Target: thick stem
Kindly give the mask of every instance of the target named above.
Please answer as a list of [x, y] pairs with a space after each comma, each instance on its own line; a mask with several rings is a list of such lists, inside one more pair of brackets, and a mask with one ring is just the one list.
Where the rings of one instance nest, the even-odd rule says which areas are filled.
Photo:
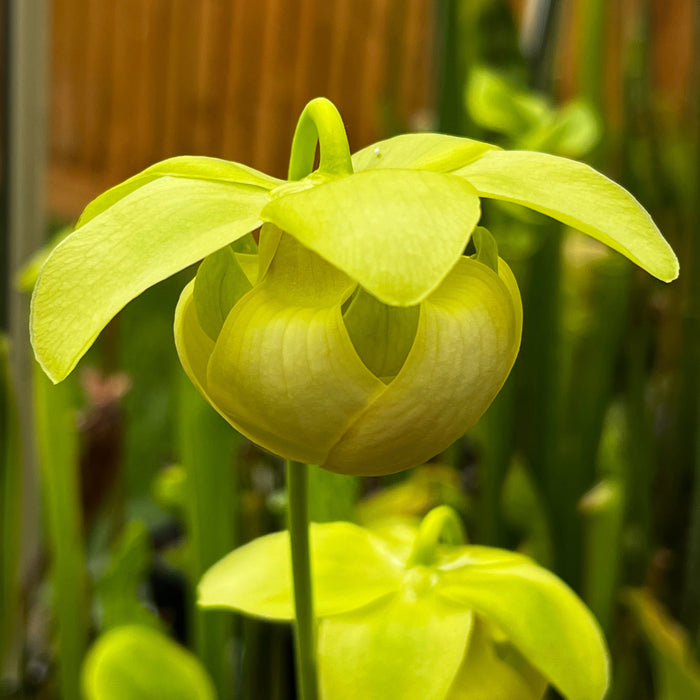
[[316, 672], [315, 635], [309, 538], [308, 496], [308, 469], [307, 465], [286, 460], [286, 469], [288, 496], [288, 521], [290, 534], [295, 612], [295, 654], [297, 674], [297, 684], [301, 700], [318, 700], [318, 690]]
[[293, 139], [289, 167], [289, 180], [299, 180], [312, 173], [315, 157], [317, 143], [320, 149], [319, 165], [318, 172], [334, 175], [347, 175], [353, 172], [347, 136], [341, 116], [333, 104], [325, 98], [316, 98], [307, 104], [299, 118]]

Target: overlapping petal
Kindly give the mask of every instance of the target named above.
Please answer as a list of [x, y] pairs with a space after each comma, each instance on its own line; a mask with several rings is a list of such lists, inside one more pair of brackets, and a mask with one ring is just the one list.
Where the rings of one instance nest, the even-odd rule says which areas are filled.
[[506, 379], [518, 352], [522, 325], [522, 309], [517, 287], [508, 266], [500, 260], [498, 276], [484, 264], [463, 257], [444, 283], [421, 305], [419, 321], [413, 346], [399, 374], [350, 426], [325, 459], [323, 466], [333, 471], [358, 474], [382, 474], [396, 472], [424, 461], [446, 448], [466, 431], [484, 412]]
[[[265, 278], [240, 300], [228, 316], [213, 350], [208, 367], [205, 389], [221, 413], [244, 434], [267, 449], [296, 461], [322, 463], [331, 448], [384, 385], [362, 362], [353, 347], [342, 318], [341, 306], [355, 287], [354, 281], [284, 234]], [[261, 256], [265, 256], [268, 235], [261, 236]]]

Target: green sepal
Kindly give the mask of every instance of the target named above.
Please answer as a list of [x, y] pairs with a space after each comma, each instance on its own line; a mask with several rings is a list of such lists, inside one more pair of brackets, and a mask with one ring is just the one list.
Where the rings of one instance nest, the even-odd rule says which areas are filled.
[[244, 165], [234, 162], [205, 156], [178, 156], [158, 162], [106, 191], [89, 203], [79, 218], [76, 228], [80, 227], [136, 190], [162, 177], [175, 177], [193, 181], [200, 180], [251, 188], [267, 191], [280, 185], [283, 181]]
[[202, 328], [212, 340], [216, 340], [228, 314], [238, 300], [251, 289], [252, 285], [242, 268], [232, 246], [229, 245], [207, 256], [200, 265], [196, 274], [193, 296], [198, 319]]
[[384, 700], [391, 697], [406, 700], [444, 700], [463, 659], [473, 619], [472, 613], [446, 604], [437, 597], [430, 594], [417, 596], [409, 590], [397, 593], [390, 598], [349, 614], [323, 620], [320, 625], [318, 646], [319, 680], [322, 696], [336, 700]]
[[30, 326], [33, 346], [38, 361], [54, 383], [65, 379], [110, 319], [141, 292], [258, 227], [260, 223], [259, 212], [268, 200], [267, 192], [259, 188], [166, 176], [153, 181], [134, 191], [77, 229], [53, 251], [43, 268], [33, 293]]
[[[453, 560], [438, 567], [442, 574], [439, 592], [445, 599], [471, 609], [497, 627], [528, 661], [569, 700], [602, 700], [609, 683], [609, 660], [603, 636], [596, 621], [580, 599], [557, 577], [537, 565], [515, 561], [487, 566], [457, 566]], [[470, 556], [469, 548], [464, 548], [465, 556]]]
[[384, 304], [363, 289], [359, 287], [343, 317], [344, 322], [356, 351], [365, 364], [375, 375], [388, 383], [400, 370], [413, 344], [419, 319], [419, 306], [403, 307], [392, 307]]
[[169, 700], [216, 700], [216, 693], [209, 677], [198, 659], [191, 653], [155, 629], [138, 625], [129, 625], [116, 628], [99, 637], [86, 656], [82, 672], [82, 684], [85, 700]]
[[462, 167], [482, 156], [487, 151], [498, 149], [495, 145], [470, 139], [434, 133], [400, 135], [375, 143], [356, 152], [352, 157], [353, 167], [356, 172], [373, 169], [402, 169], [423, 170], [447, 173]]
[[480, 202], [474, 190], [463, 179], [441, 173], [407, 170], [370, 170], [339, 179], [331, 180], [312, 188], [273, 198], [262, 211], [262, 217], [290, 234], [300, 242], [343, 271], [381, 301], [394, 306], [409, 306], [419, 303], [438, 287], [458, 261], [480, 216]]
[[673, 251], [645, 210], [629, 192], [587, 165], [561, 157], [527, 151], [490, 151], [477, 160], [453, 173], [470, 182], [481, 196], [520, 204], [552, 217], [599, 240], [619, 252], [662, 281], [671, 281], [678, 276], [678, 261]]
[[[310, 524], [311, 563], [313, 578], [314, 610], [317, 617], [335, 615], [366, 606], [397, 590], [400, 586], [402, 567], [390, 557], [383, 542], [359, 526], [345, 522]], [[266, 619], [290, 621], [294, 619], [289, 533], [285, 531], [261, 537], [233, 551], [208, 570], [200, 582], [198, 589], [198, 605], [210, 608], [228, 608]]]

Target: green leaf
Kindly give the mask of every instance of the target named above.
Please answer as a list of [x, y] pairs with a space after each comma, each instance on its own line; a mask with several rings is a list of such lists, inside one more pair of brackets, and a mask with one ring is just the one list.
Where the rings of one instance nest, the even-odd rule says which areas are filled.
[[293, 236], [300, 242], [346, 273], [382, 302], [398, 306], [410, 306], [420, 302], [439, 286], [460, 257], [480, 216], [480, 204], [475, 192], [465, 181], [446, 174], [407, 170], [371, 170], [327, 182], [306, 190], [280, 196], [265, 206], [261, 216]]
[[117, 628], [100, 637], [87, 654], [83, 667], [82, 678], [83, 690], [86, 700], [176, 700], [215, 700], [216, 696], [212, 683], [196, 657], [161, 633], [148, 627], [132, 625]]
[[[221, 413], [241, 432], [259, 445], [289, 459], [312, 464], [323, 464], [329, 450], [342, 436], [349, 425], [384, 386], [364, 365], [353, 347], [342, 320], [341, 307], [355, 286], [351, 279], [284, 233], [265, 278], [233, 308], [224, 325], [208, 362], [205, 390]], [[268, 238], [266, 234], [261, 240], [261, 259], [265, 258]]]
[[421, 304], [418, 326], [413, 346], [399, 373], [349, 427], [323, 463], [325, 468], [345, 473], [376, 474], [392, 473], [420, 464], [446, 448], [466, 431], [481, 416], [503, 384], [515, 360], [519, 346], [522, 322], [522, 311], [517, 286], [507, 264], [501, 260], [499, 267], [500, 276], [481, 263], [463, 256], [443, 284]]
[[265, 190], [269, 190], [283, 183], [283, 181], [238, 163], [215, 158], [199, 156], [178, 156], [156, 163], [103, 193], [87, 205], [80, 217], [76, 228], [81, 227], [96, 216], [100, 214], [131, 193], [153, 181], [165, 177], [174, 177], [190, 180], [198, 180]]
[[54, 382], [62, 381], [74, 367], [110, 319], [131, 300], [151, 286], [247, 233], [260, 225], [259, 212], [269, 196], [264, 191], [235, 185], [170, 177], [162, 177], [131, 193], [75, 231], [53, 251], [42, 271], [34, 291], [31, 318], [32, 341], [37, 359]]
[[476, 161], [458, 170], [453, 174], [463, 177], [472, 184], [480, 195], [519, 204], [548, 215], [601, 241], [624, 255], [654, 276], [664, 281], [671, 281], [678, 276], [678, 262], [671, 248], [641, 205], [624, 189], [587, 165], [556, 156], [526, 151], [490, 151]]
[[548, 683], [520, 654], [497, 629], [475, 615], [474, 622], [467, 652], [455, 679], [447, 695], [445, 700], [540, 700], [546, 691]]
[[414, 340], [419, 318], [419, 307], [390, 307], [382, 303], [359, 287], [343, 317], [344, 322], [357, 353], [372, 373], [387, 383], [399, 372], [410, 350]]
[[252, 285], [239, 263], [238, 259], [230, 244], [206, 257], [200, 265], [196, 275], [193, 296], [198, 319], [202, 328], [212, 340], [216, 340], [228, 314], [235, 304], [244, 294], [252, 289]]
[[431, 595], [414, 596], [409, 593], [396, 595], [355, 612], [323, 620], [320, 625], [318, 646], [319, 680], [322, 696], [336, 700], [384, 700], [391, 697], [406, 700], [444, 700], [463, 658], [472, 622], [472, 613], [445, 604]]
[[517, 563], [475, 567], [471, 566], [457, 567], [452, 563], [439, 567], [442, 573], [439, 592], [445, 599], [472, 609], [499, 629], [527, 660], [569, 700], [601, 700], [607, 688], [609, 679], [609, 660], [604, 640], [597, 623], [580, 599], [559, 579], [545, 570], [532, 564]]
[[[321, 617], [342, 613], [365, 606], [399, 589], [403, 568], [391, 559], [383, 543], [365, 530], [350, 523], [311, 524], [310, 535], [315, 615]], [[251, 615], [276, 620], [290, 620], [294, 619], [289, 533], [285, 531], [263, 536], [235, 550], [212, 567], [203, 577], [198, 588], [200, 605], [204, 607], [229, 608]]]
[[464, 166], [482, 156], [485, 152], [499, 148], [490, 144], [465, 138], [433, 133], [399, 135], [373, 144], [353, 154], [352, 159], [354, 170], [358, 172], [373, 169], [412, 169], [446, 173]]

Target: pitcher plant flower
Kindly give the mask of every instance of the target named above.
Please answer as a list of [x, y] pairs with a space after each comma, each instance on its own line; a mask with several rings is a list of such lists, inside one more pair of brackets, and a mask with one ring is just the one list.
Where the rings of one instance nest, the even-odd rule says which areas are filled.
[[[32, 300], [31, 333], [37, 359], [55, 383], [66, 377], [112, 317], [145, 289], [204, 258], [196, 277], [183, 291], [176, 312], [175, 339], [181, 361], [192, 382], [222, 416], [255, 443], [287, 459], [353, 474], [385, 474], [409, 468], [444, 450], [481, 416], [506, 380], [518, 352], [523, 314], [517, 284], [488, 232], [478, 226], [482, 196], [520, 204], [553, 217], [604, 242], [663, 281], [677, 277], [677, 258], [643, 208], [629, 193], [589, 167], [564, 158], [528, 151], [505, 151], [486, 143], [438, 134], [410, 134], [387, 139], [351, 155], [342, 121], [331, 102], [319, 97], [304, 108], [293, 140], [288, 181], [283, 181], [237, 163], [205, 157], [177, 157], [158, 163], [102, 194], [86, 207], [74, 231], [51, 253], [39, 277]], [[472, 237], [477, 245], [477, 256], [464, 255]], [[247, 235], [260, 229], [257, 250]], [[313, 168], [317, 146], [320, 164]]]
[[[609, 660], [602, 633], [586, 606], [562, 581], [523, 555], [489, 547], [464, 545], [458, 515], [446, 505], [429, 512], [418, 529], [407, 524], [393, 524], [376, 533], [348, 522], [311, 524], [313, 586], [318, 622], [318, 662], [320, 697], [335, 700], [399, 698], [409, 700], [540, 700], [550, 684], [568, 700], [601, 700], [609, 681]], [[199, 586], [199, 605], [208, 608], [227, 608], [268, 620], [289, 621], [294, 618], [288, 532], [279, 532], [256, 539], [223, 558], [204, 575]]]

